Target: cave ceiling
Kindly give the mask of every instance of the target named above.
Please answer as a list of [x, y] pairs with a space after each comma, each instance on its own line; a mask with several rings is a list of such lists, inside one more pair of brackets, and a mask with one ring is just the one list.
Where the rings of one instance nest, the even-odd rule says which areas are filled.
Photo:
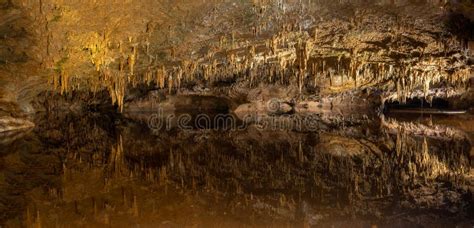
[[97, 93], [105, 90], [120, 112], [133, 88], [160, 89], [170, 94], [186, 93], [201, 88], [223, 87], [226, 92], [232, 89], [245, 93], [261, 85], [276, 85], [290, 90], [288, 97], [326, 96], [354, 91], [375, 90], [382, 93], [382, 99], [404, 101], [412, 97], [423, 97], [429, 100], [437, 93], [430, 88], [440, 88], [446, 97], [465, 93], [472, 71], [473, 26], [472, 22], [473, 6], [469, 1], [323, 1], [300, 0], [206, 1], [131, 1], [118, 1], [2, 0], [1, 7], [0, 37], [2, 44], [0, 55], [0, 101], [26, 112], [33, 110], [31, 103], [38, 95], [47, 91], [64, 95], [76, 91]]

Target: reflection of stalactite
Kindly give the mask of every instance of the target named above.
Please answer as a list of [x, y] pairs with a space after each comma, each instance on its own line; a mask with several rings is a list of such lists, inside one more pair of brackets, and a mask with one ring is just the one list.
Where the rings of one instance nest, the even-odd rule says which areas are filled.
[[138, 217], [139, 215], [139, 209], [137, 197], [135, 194], [133, 197], [132, 212], [132, 213], [134, 217]]
[[[440, 178], [449, 178], [454, 173], [455, 175], [465, 173], [465, 167], [469, 163], [465, 161], [463, 152], [459, 152], [455, 145], [451, 150], [443, 152], [451, 155], [446, 157], [434, 154], [435, 153], [430, 152], [430, 148], [426, 137], [423, 138], [422, 142], [413, 137], [409, 136], [405, 126], [401, 125], [397, 133], [395, 146], [396, 150], [396, 156], [398, 160], [398, 164], [406, 165], [406, 168], [401, 167], [406, 176], [410, 177], [410, 181], [419, 180], [424, 180], [422, 181], [432, 180]], [[455, 156], [457, 158], [454, 166], [450, 160], [450, 156]]]
[[36, 228], [40, 228], [42, 227], [41, 223], [42, 224], [39, 210], [37, 210], [35, 221], [33, 227]]
[[402, 131], [402, 129], [399, 129], [401, 130], [397, 133], [396, 144], [396, 153], [397, 157], [401, 157], [400, 156], [402, 150], [402, 146], [403, 140], [402, 138], [404, 135]]
[[110, 176], [115, 177], [121, 177], [125, 175], [129, 172], [125, 163], [124, 157], [123, 144], [122, 136], [120, 135], [119, 139], [116, 145], [112, 146], [111, 153], [109, 157], [109, 163], [107, 167], [107, 171]]
[[63, 71], [62, 70], [60, 74], [61, 78], [61, 93], [60, 91], [61, 95], [62, 95], [68, 91], [69, 80], [69, 76], [67, 72]]

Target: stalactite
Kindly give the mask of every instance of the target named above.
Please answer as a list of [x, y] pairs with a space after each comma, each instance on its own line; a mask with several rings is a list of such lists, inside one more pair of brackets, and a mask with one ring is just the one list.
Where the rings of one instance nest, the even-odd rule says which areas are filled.
[[132, 52], [129, 56], [128, 62], [129, 66], [130, 75], [132, 76], [134, 75], [134, 71], [136, 62], [137, 54], [137, 47], [135, 46], [132, 47]]
[[53, 73], [52, 78], [53, 89], [56, 90], [58, 90], [60, 83], [60, 74], [54, 73]]
[[180, 67], [178, 67], [176, 75], [177, 75], [177, 81], [176, 85], [177, 83], [177, 88], [180, 89], [181, 87], [181, 83], [183, 76], [183, 69]]
[[426, 98], [428, 94], [430, 87], [431, 79], [429, 77], [425, 77], [423, 78], [424, 82], [423, 85], [423, 89], [424, 97]]
[[150, 43], [148, 39], [148, 37], [145, 42], [146, 54], [148, 58], [148, 62], [151, 64], [153, 61], [153, 57], [150, 53]]
[[123, 110], [124, 101], [125, 93], [125, 88], [126, 86], [124, 77], [121, 75], [120, 74], [115, 83], [115, 91], [117, 100], [118, 108], [119, 106], [119, 111], [122, 112]]
[[277, 53], [278, 43], [278, 38], [276, 35], [272, 37], [271, 41], [270, 45], [271, 44], [270, 46], [272, 54], [276, 54]]
[[171, 72], [168, 76], [168, 92], [171, 94], [172, 93], [174, 81], [172, 73]]
[[313, 64], [313, 68], [314, 82], [314, 86], [316, 87], [318, 83], [318, 70], [317, 65], [318, 67], [316, 60]]
[[61, 93], [60, 91], [61, 95], [62, 95], [68, 91], [68, 87], [69, 77], [68, 73], [62, 70], [60, 73], [61, 77]]
[[166, 70], [164, 66], [161, 67], [161, 68], [157, 70], [156, 75], [156, 82], [159, 88], [162, 89], [165, 87], [166, 75], [167, 75]]
[[149, 87], [152, 82], [153, 80], [153, 74], [151, 70], [151, 66], [150, 68], [149, 66], [145, 74], [145, 82]]

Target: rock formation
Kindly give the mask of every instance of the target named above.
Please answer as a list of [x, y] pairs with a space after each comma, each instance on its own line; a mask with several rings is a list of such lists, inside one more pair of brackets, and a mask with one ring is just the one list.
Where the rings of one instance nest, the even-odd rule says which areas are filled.
[[237, 3], [230, 1], [180, 1], [171, 3], [164, 1], [71, 1], [43, 0], [39, 1], [5, 0], [1, 3], [2, 17], [1, 88], [2, 101], [16, 104], [26, 113], [34, 112], [32, 105], [37, 97], [55, 93], [62, 94], [107, 92], [111, 103], [117, 105], [119, 113], [134, 98], [130, 93], [136, 88], [147, 91], [155, 90], [165, 96], [194, 93], [219, 95], [234, 99], [241, 97], [253, 102], [252, 89], [274, 85], [286, 89], [285, 101], [313, 101], [320, 98], [364, 91], [372, 93], [371, 99], [378, 102], [392, 100], [404, 102], [413, 97], [422, 97], [430, 102], [436, 94], [447, 99], [469, 93], [469, 80], [472, 75], [472, 44], [473, 40], [472, 5], [466, 1], [448, 1], [444, 3], [429, 1], [381, 1], [373, 0], [369, 3], [356, 1], [245, 1]]
[[[257, 225], [291, 224], [297, 221], [305, 225], [333, 225], [336, 220], [347, 226], [360, 219], [361, 226], [373, 225], [361, 221], [383, 221], [386, 225], [402, 219], [400, 226], [440, 224], [452, 225], [472, 219], [474, 175], [471, 170], [474, 102], [474, 4], [467, 0], [141, 0], [0, 0], [0, 226], [67, 226], [64, 221], [78, 226], [153, 225], [159, 220], [163, 226], [173, 218], [177, 226], [196, 225], [211, 226], [212, 222], [238, 226], [241, 217], [249, 218]], [[415, 123], [389, 117], [386, 111], [401, 106], [418, 108], [402, 110], [406, 113], [422, 113]], [[452, 119], [433, 120], [421, 107], [434, 106], [430, 114], [468, 114]], [[203, 112], [208, 117], [225, 116], [216, 123], [196, 121]], [[180, 114], [183, 119], [172, 119]]]

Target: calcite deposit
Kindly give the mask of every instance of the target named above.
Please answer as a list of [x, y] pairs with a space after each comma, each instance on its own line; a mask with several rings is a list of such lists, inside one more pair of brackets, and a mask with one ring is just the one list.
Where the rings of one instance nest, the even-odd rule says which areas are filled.
[[103, 226], [300, 226], [308, 227], [447, 226], [472, 227], [474, 173], [471, 168], [474, 155], [474, 2], [466, 0], [118, 0], [0, 0], [0, 227]]
[[210, 1], [177, 2], [153, 1], [98, 2], [94, 1], [2, 1], [2, 32], [5, 45], [2, 54], [2, 99], [18, 103], [26, 111], [37, 95], [48, 92], [63, 93], [108, 91], [111, 103], [117, 105], [119, 112], [123, 111], [133, 89], [156, 90], [167, 97], [192, 91], [203, 94], [208, 90], [214, 95], [224, 95], [232, 99], [247, 95], [247, 101], [253, 101], [250, 91], [254, 87], [274, 85], [288, 90], [285, 99], [301, 101], [356, 91], [377, 90], [371, 99], [379, 101], [393, 100], [404, 102], [413, 97], [422, 97], [429, 101], [437, 89], [454, 90], [443, 95], [447, 98], [459, 96], [469, 90], [469, 79], [472, 75], [472, 5], [465, 1], [435, 3], [431, 1], [373, 1], [369, 3], [354, 1], [333, 2], [325, 1]]

